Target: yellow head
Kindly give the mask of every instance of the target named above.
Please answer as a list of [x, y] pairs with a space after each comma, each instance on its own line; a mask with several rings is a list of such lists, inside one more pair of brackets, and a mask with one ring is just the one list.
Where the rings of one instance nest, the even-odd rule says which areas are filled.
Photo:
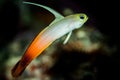
[[76, 25], [76, 29], [82, 27], [83, 24], [88, 20], [88, 16], [86, 14], [82, 13], [74, 15], [75, 17], [76, 15], [77, 24]]

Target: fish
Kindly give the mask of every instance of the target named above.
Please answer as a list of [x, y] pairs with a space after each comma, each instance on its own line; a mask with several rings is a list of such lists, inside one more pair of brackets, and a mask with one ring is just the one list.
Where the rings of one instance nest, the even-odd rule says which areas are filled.
[[29, 2], [24, 2], [26, 1], [22, 2], [25, 4], [34, 5], [40, 7], [41, 7], [47, 10], [53, 14], [54, 14], [55, 18], [48, 26], [39, 33], [38, 34], [31, 42], [21, 58], [15, 65], [12, 69], [11, 71], [11, 75], [16, 78], [20, 76], [21, 76], [21, 75], [29, 64], [33, 61], [32, 60], [36, 58], [47, 48], [56, 40], [67, 34], [68, 34], [68, 35], [64, 43], [65, 44], [69, 39], [70, 35], [71, 35], [73, 30], [82, 27], [83, 24], [88, 20], [88, 16], [86, 14], [82, 13], [78, 13], [66, 16], [66, 17], [63, 16], [59, 13], [53, 9], [47, 6], [35, 3]]

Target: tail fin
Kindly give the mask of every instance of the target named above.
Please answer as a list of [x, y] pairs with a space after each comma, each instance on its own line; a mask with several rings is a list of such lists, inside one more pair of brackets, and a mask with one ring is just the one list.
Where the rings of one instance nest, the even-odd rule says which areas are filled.
[[18, 77], [22, 74], [25, 69], [25, 67], [23, 67], [20, 65], [20, 61], [18, 61], [11, 71], [12, 76], [14, 77]]

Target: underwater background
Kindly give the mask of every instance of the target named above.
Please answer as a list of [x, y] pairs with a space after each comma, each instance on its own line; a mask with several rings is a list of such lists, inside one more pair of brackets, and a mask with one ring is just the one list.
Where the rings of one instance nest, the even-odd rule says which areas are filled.
[[[120, 58], [119, 50], [120, 44], [119, 33], [118, 16], [118, 10], [119, 12], [118, 6], [116, 1], [92, 0], [23, 0], [26, 1], [33, 2], [35, 3], [44, 5], [49, 7], [52, 8], [60, 13], [65, 16], [72, 14], [79, 13], [83, 13], [87, 14], [89, 18], [87, 22], [84, 24], [82, 28], [73, 31], [73, 33], [70, 39], [66, 45], [63, 45], [63, 43], [65, 36], [56, 41], [49, 47], [38, 57], [34, 60], [31, 63], [27, 68], [22, 75], [22, 76], [15, 80], [104, 80], [108, 79], [119, 80], [120, 64]], [[0, 0], [0, 55], [0, 80], [13, 80], [13, 77], [11, 75], [11, 70], [16, 63], [22, 56], [23, 55], [25, 50], [28, 46], [34, 37], [54, 20], [54, 15], [42, 8], [31, 5], [26, 5], [22, 3], [22, 0]]]

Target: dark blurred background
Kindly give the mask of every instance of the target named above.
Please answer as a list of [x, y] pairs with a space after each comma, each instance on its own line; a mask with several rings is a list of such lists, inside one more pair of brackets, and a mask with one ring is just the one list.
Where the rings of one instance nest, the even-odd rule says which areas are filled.
[[[45, 5], [50, 7], [54, 9], [60, 13], [65, 16], [64, 12], [64, 9], [68, 8], [72, 10], [74, 14], [75, 13], [85, 13], [88, 15], [89, 19], [87, 23], [86, 24], [90, 25], [94, 25], [106, 38], [106, 43], [111, 47], [115, 46], [117, 47], [115, 53], [111, 55], [113, 56], [108, 57], [104, 56], [98, 56], [98, 58], [96, 60], [95, 64], [99, 70], [99, 71], [96, 75], [96, 80], [100, 80], [113, 79], [119, 78], [119, 70], [120, 72], [119, 65], [120, 61], [119, 56], [120, 58], [119, 49], [120, 45], [119, 44], [119, 25], [117, 25], [119, 20], [118, 16], [118, 11], [119, 11], [117, 2], [115, 1], [117, 0], [106, 0], [108, 1], [102, 0], [25, 0], [27, 1]], [[20, 37], [20, 38], [24, 36], [20, 35], [22, 36], [19, 35], [25, 33], [23, 32], [28, 32], [27, 36], [28, 38], [31, 34], [33, 36], [28, 39], [30, 40], [41, 30], [53, 20], [53, 15], [43, 9], [40, 10], [42, 11], [38, 11], [39, 9], [39, 7], [32, 6], [28, 6], [26, 7], [31, 9], [27, 11], [25, 10], [26, 6], [22, 4], [22, 0], [0, 0], [0, 27], [1, 25], [0, 34], [0, 78], [2, 80], [7, 80], [7, 79], [4, 74], [5, 70], [4, 65], [5, 67], [5, 62], [7, 61], [11, 54], [8, 49], [8, 45], [18, 38], [18, 34]], [[37, 25], [40, 24], [41, 22], [42, 28], [38, 27], [34, 27], [36, 19], [37, 19], [40, 18], [37, 23]], [[24, 46], [28, 43], [26, 41], [24, 45], [24, 43], [22, 43]], [[29, 36], [29, 30], [33, 32], [32, 33], [31, 32]], [[86, 80], [94, 80], [92, 79], [83, 79]], [[41, 14], [45, 14], [45, 16], [43, 15]], [[28, 12], [32, 11], [31, 12], [31, 13]], [[32, 26], [29, 25], [33, 24], [32, 25]]]

